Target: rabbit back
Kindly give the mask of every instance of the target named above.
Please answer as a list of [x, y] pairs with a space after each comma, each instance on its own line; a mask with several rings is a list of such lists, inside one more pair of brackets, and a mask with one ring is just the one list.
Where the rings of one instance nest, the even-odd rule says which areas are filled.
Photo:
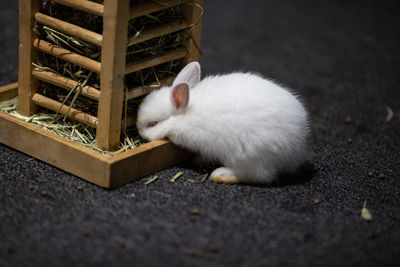
[[302, 104], [296, 96], [281, 86], [271, 81], [250, 73], [234, 73], [225, 75], [206, 77], [190, 91], [190, 103], [185, 113], [175, 118], [173, 129], [168, 137], [175, 143], [191, 150], [199, 153], [203, 158], [218, 162], [233, 169], [241, 182], [249, 182], [266, 183], [271, 182], [279, 171], [294, 171], [304, 160], [307, 153], [306, 145], [308, 132], [307, 114]]

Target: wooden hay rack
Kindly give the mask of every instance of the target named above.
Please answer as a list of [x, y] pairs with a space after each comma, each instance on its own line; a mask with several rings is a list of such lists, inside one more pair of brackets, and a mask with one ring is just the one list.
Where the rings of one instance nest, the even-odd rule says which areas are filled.
[[[199, 59], [198, 46], [200, 42], [201, 28], [202, 0], [181, 0], [141, 1], [137, 2], [130, 0], [104, 0], [104, 4], [86, 0], [49, 0], [70, 8], [102, 17], [103, 23], [102, 34], [97, 33], [42, 13], [43, 0], [19, 0], [19, 66], [18, 83], [0, 88], [0, 101], [12, 98], [18, 93], [18, 113], [27, 116], [35, 114], [40, 106], [62, 114], [96, 129], [96, 139], [98, 148], [109, 151], [116, 150], [120, 143], [121, 127], [135, 125], [135, 115], [122, 119], [124, 101], [145, 95], [155, 87], [148, 84], [126, 90], [125, 75], [176, 60], [182, 60], [182, 67], [187, 63]], [[115, 187], [177, 163], [187, 157], [187, 153], [166, 140], [153, 141], [113, 156], [107, 156], [82, 146], [8, 114], [0, 111], [0, 142], [98, 185], [108, 188]], [[97, 117], [66, 105], [39, 93], [40, 82], [45, 82], [69, 91], [76, 87], [77, 81], [56, 73], [37, 68], [32, 64], [37, 58], [40, 52], [81, 67], [98, 75], [100, 80], [100, 88], [95, 88], [88, 85], [82, 86], [80, 94], [98, 102]], [[148, 58], [127, 62], [126, 57], [127, 47], [178, 31], [190, 27], [190, 37], [183, 43], [183, 47]], [[101, 62], [42, 39], [34, 32], [35, 23], [42, 24], [101, 48]], [[179, 5], [184, 21], [167, 23], [142, 32], [139, 37], [128, 41], [128, 24], [130, 20]], [[157, 82], [159, 86], [172, 83], [174, 76], [170, 75]]]

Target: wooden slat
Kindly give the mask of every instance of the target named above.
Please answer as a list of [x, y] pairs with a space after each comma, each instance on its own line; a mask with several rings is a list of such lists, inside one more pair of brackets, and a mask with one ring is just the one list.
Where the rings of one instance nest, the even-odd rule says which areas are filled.
[[190, 24], [186, 21], [175, 21], [177, 22], [173, 22], [156, 27], [153, 28], [149, 30], [147, 30], [140, 34], [137, 38], [133, 39], [128, 42], [128, 47], [148, 40], [165, 35], [181, 30], [188, 26]]
[[[77, 82], [73, 80], [52, 72], [42, 70], [38, 68], [34, 68], [32, 73], [35, 78], [40, 80], [70, 91], [74, 88]], [[85, 96], [98, 101], [100, 96], [100, 91], [93, 87], [87, 85], [82, 88], [81, 89], [81, 95]]]
[[199, 61], [200, 57], [200, 50], [199, 52], [201, 38], [202, 22], [202, 15], [203, 11], [202, 9], [204, 0], [194, 0], [192, 5], [183, 5], [181, 8], [183, 14], [186, 20], [195, 25], [193, 25], [191, 32], [191, 37], [186, 41], [185, 46], [189, 51], [188, 55], [185, 59], [185, 65], [193, 61]]
[[174, 6], [192, 2], [191, 0], [171, 0], [167, 1], [159, 1], [166, 4], [157, 3], [156, 1], [148, 1], [138, 4], [131, 6], [130, 14], [129, 15], [129, 19], [131, 19], [135, 18], [155, 12], [163, 10]]
[[5, 101], [10, 99], [18, 95], [18, 82], [10, 84], [4, 86], [0, 86], [0, 101]]
[[37, 94], [34, 94], [32, 99], [34, 103], [41, 106], [64, 115], [67, 114], [67, 113], [69, 109], [68, 117], [90, 126], [96, 128], [98, 123], [98, 119], [96, 117], [78, 110], [73, 108], [69, 108], [69, 106], [63, 104], [50, 98], [44, 96], [40, 94], [36, 93]]
[[188, 55], [188, 51], [184, 50], [175, 50], [162, 54], [155, 57], [144, 59], [129, 63], [126, 66], [126, 74], [138, 71], [158, 65], [171, 61], [186, 57]]
[[97, 61], [91, 59], [70, 51], [61, 47], [50, 43], [46, 41], [35, 38], [33, 42], [34, 47], [41, 51], [61, 59], [71, 63], [82, 67], [99, 74], [101, 70], [101, 63]]
[[162, 79], [159, 82], [161, 83], [156, 82], [146, 85], [133, 88], [128, 90], [127, 94], [127, 98], [128, 100], [142, 96], [149, 93], [154, 90], [158, 89], [163, 86], [171, 86], [176, 76], [169, 76], [169, 77]]
[[35, 18], [37, 22], [47, 26], [56, 30], [70, 35], [87, 42], [96, 46], [101, 47], [102, 41], [102, 35], [91, 31], [73, 24], [69, 23], [63, 21], [46, 15], [41, 13], [36, 13]]
[[33, 31], [34, 23], [34, 14], [40, 11], [40, 9], [43, 4], [43, 0], [19, 0], [18, 4], [19, 12], [19, 67], [18, 78], [19, 82], [18, 95], [19, 95], [18, 112], [23, 115], [28, 116], [36, 112], [37, 108], [32, 101], [32, 96], [37, 92], [37, 85], [36, 80], [32, 78], [32, 62], [37, 58], [36, 50], [32, 46], [35, 35]]
[[103, 16], [104, 12], [104, 5], [92, 1], [84, 0], [51, 0], [51, 1], [80, 10], [89, 13], [100, 16]]
[[111, 0], [105, 0], [104, 5], [105, 7], [103, 19], [103, 40], [101, 60], [101, 72], [100, 79], [101, 93], [99, 101], [98, 112], [99, 123], [96, 135], [98, 147], [104, 150], [114, 150], [118, 147], [120, 140], [122, 111], [124, 94], [124, 81], [126, 54], [126, 48], [128, 32], [128, 21], [130, 0], [121, 0], [117, 1]]
[[82, 178], [98, 185], [105, 187], [109, 187], [110, 182], [109, 163], [109, 157], [103, 155], [98, 152], [50, 132], [35, 125], [16, 118], [6, 113], [0, 112], [0, 142], [45, 162]]

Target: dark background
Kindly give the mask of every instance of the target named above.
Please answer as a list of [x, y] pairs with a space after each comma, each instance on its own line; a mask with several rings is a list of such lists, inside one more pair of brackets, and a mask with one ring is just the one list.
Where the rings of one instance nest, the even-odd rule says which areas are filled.
[[[220, 185], [208, 181], [202, 184], [192, 184], [187, 178], [200, 179], [204, 173], [181, 165], [159, 172], [160, 180], [145, 186], [145, 178], [114, 190], [105, 190], [0, 144], [0, 266], [285, 266], [400, 266], [399, 164], [400, 44], [400, 5], [395, 1], [359, 1], [277, 0], [229, 1], [205, 0], [202, 48], [204, 55], [201, 60], [204, 75], [242, 70], [256, 71], [290, 87], [301, 95], [311, 113], [312, 136], [310, 142], [314, 154], [310, 159], [310, 163], [295, 175], [281, 177], [284, 182], [272, 186]], [[0, 0], [0, 85], [16, 81], [18, 64], [17, 0]], [[366, 222], [359, 216], [364, 200], [373, 216], [373, 222]], [[185, 173], [175, 184], [168, 180], [182, 169]], [[386, 123], [387, 106], [395, 112], [393, 120]], [[353, 119], [350, 125], [344, 121], [347, 115]], [[48, 190], [48, 196], [41, 196], [41, 190]], [[193, 208], [198, 208], [199, 214], [192, 215]]]

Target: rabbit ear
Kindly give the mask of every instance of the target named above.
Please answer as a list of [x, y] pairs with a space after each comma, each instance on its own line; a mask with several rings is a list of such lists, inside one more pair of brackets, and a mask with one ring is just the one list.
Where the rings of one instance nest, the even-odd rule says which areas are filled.
[[173, 86], [175, 86], [182, 83], [186, 83], [189, 87], [189, 88], [193, 88], [194, 87], [199, 83], [201, 74], [200, 64], [196, 61], [194, 61], [185, 66], [179, 73], [173, 83]]
[[187, 83], [182, 83], [173, 87], [172, 92], [172, 101], [176, 110], [180, 110], [184, 109], [188, 105], [189, 99], [189, 87]]

